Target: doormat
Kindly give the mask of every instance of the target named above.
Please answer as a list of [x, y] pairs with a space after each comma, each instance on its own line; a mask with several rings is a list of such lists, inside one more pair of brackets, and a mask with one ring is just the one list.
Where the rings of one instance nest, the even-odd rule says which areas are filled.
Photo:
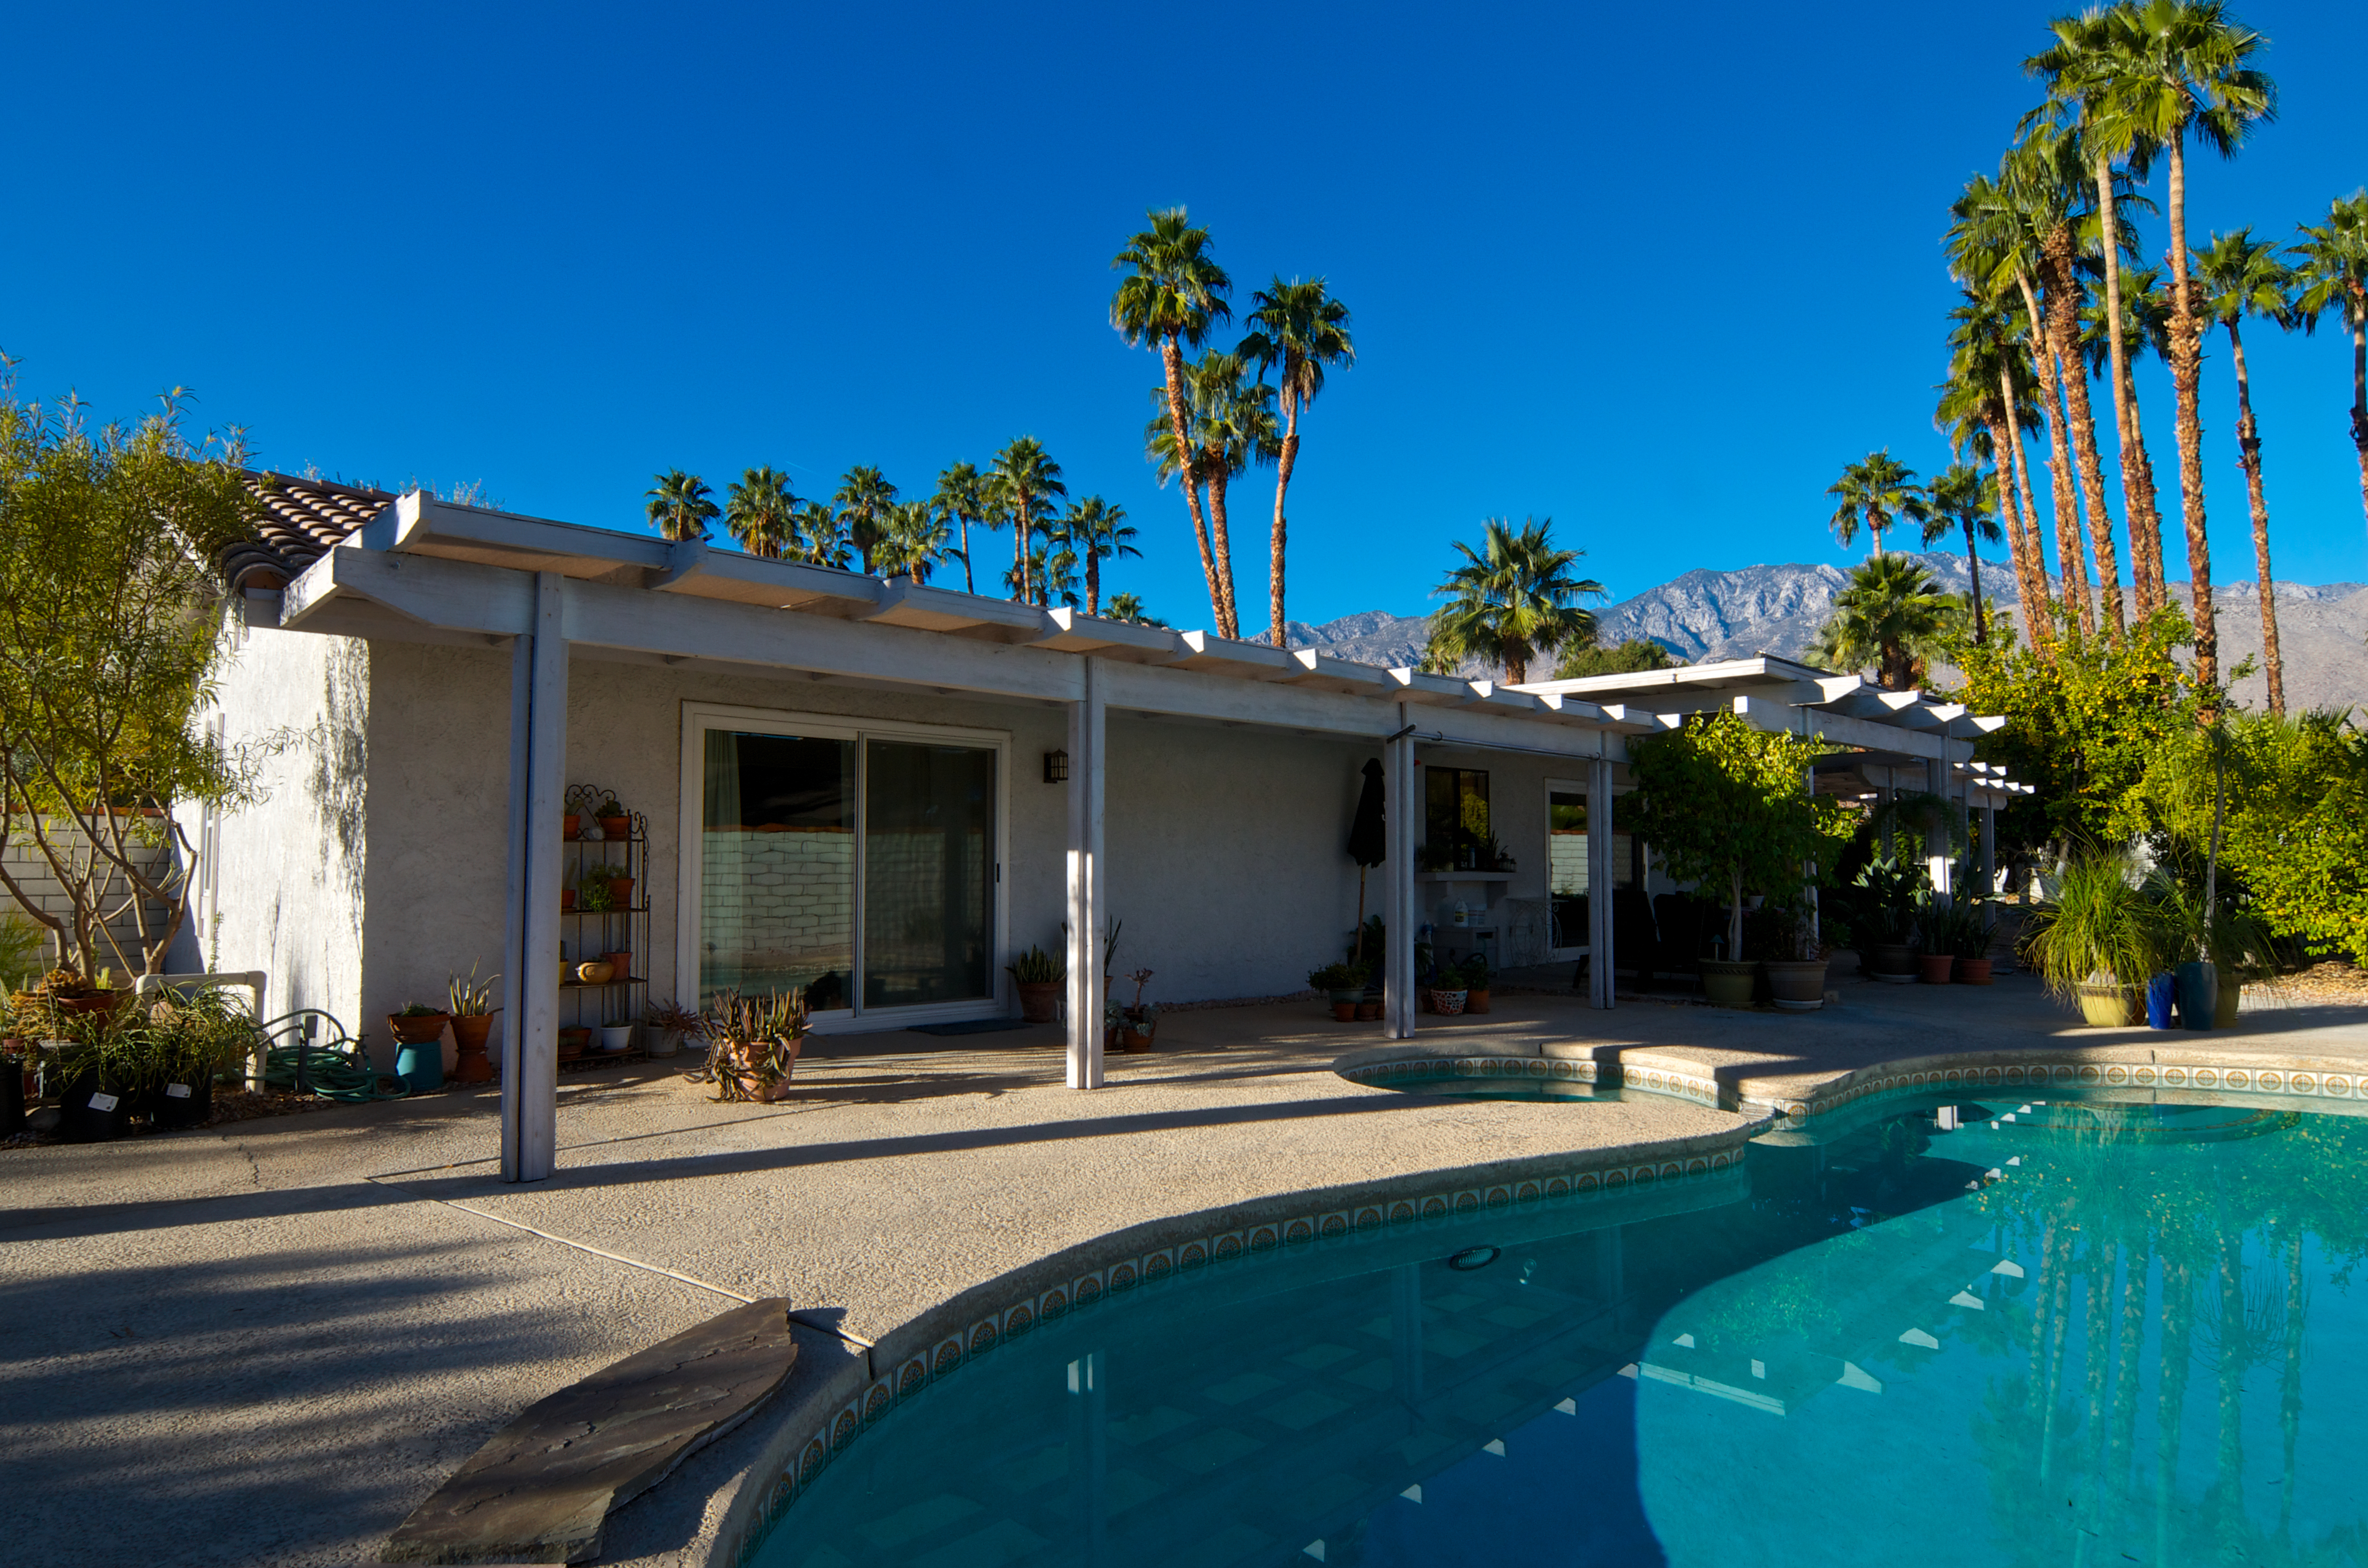
[[907, 1031], [939, 1037], [962, 1036], [1023, 1028], [1033, 1027], [1023, 1020], [1004, 1018], [977, 1020], [923, 1026], [911, 1026]]

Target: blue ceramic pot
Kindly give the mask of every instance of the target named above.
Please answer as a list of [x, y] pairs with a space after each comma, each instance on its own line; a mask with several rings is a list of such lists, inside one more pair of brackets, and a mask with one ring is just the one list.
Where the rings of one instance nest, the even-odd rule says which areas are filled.
[[2146, 995], [2146, 1021], [2149, 1028], [2160, 1030], [2169, 1030], [2174, 1028], [2174, 1009], [2177, 994], [2177, 976], [2171, 972], [2166, 971], [2153, 976], [2148, 983]]
[[2177, 971], [2178, 1002], [2181, 1021], [2189, 1030], [2208, 1030], [2214, 1028], [2218, 991], [2215, 968], [2210, 961], [2192, 961], [2179, 965]]
[[406, 1084], [410, 1092], [416, 1094], [441, 1088], [443, 1081], [440, 1041], [429, 1041], [425, 1043], [402, 1045], [397, 1051], [395, 1074]]

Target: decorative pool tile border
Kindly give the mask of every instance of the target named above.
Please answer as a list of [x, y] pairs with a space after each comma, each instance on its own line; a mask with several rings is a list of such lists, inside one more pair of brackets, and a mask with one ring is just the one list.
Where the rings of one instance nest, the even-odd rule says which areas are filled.
[[2240, 1062], [2030, 1062], [1964, 1066], [1888, 1065], [1866, 1070], [1823, 1086], [1806, 1097], [1778, 1100], [1746, 1099], [1744, 1104], [1771, 1110], [1794, 1126], [1876, 1096], [1945, 1088], [2051, 1087], [2159, 1088], [2278, 1096], [2302, 1101], [2368, 1100], [2368, 1067], [2353, 1072], [2328, 1072], [2319, 1068], [2261, 1064], [2258, 1060]]
[[1707, 1074], [1689, 1074], [1661, 1066], [1628, 1067], [1617, 1062], [1514, 1055], [1487, 1054], [1406, 1058], [1338, 1068], [1340, 1076], [1367, 1086], [1387, 1086], [1408, 1080], [1447, 1076], [1571, 1082], [1645, 1090], [1676, 1096], [1715, 1108], [1723, 1108], [1718, 1081]]
[[[1628, 1153], [1615, 1161], [1550, 1176], [1451, 1187], [1413, 1196], [1383, 1199], [1215, 1232], [1092, 1267], [981, 1317], [883, 1372], [876, 1364], [869, 1385], [824, 1417], [796, 1446], [794, 1459], [770, 1484], [734, 1540], [710, 1560], [744, 1568], [797, 1496], [860, 1436], [894, 1409], [1007, 1341], [1110, 1296], [1215, 1264], [1416, 1221], [1445, 1220], [1548, 1200], [1607, 1199], [1655, 1185], [1724, 1173], [1744, 1162], [1744, 1135], [1759, 1130], [1754, 1125], [1740, 1131], [1733, 1147], [1649, 1159]], [[1592, 1062], [1554, 1064], [1594, 1070]]]

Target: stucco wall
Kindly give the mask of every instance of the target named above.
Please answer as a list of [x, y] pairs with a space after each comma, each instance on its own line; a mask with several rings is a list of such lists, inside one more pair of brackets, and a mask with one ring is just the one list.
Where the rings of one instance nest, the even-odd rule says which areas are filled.
[[[263, 803], [224, 817], [213, 875], [218, 918], [214, 931], [194, 932], [191, 954], [205, 965], [231, 971], [265, 970], [270, 981], [266, 1010], [273, 1016], [301, 1007], [321, 1007], [357, 1031], [369, 1027], [363, 1006], [363, 928], [367, 778], [376, 761], [367, 733], [372, 651], [358, 641], [268, 631], [240, 637], [220, 682], [219, 703], [228, 745], [261, 745], [272, 751], [262, 762]], [[186, 824], [193, 843], [199, 840], [195, 818]]]

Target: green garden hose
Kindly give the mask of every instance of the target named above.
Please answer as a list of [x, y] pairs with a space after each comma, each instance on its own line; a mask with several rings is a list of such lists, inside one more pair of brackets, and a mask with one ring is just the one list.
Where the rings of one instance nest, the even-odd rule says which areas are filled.
[[[300, 1052], [305, 1055], [305, 1077], [313, 1093], [323, 1097], [346, 1102], [365, 1102], [403, 1097], [409, 1093], [409, 1085], [398, 1076], [375, 1072], [368, 1066], [362, 1043], [348, 1037], [333, 1015], [304, 1008], [261, 1026], [267, 1040], [287, 1040], [287, 1043], [271, 1045], [265, 1053], [264, 1083], [268, 1088], [292, 1089], [297, 1085]], [[317, 1019], [327, 1024], [328, 1041], [305, 1047], [301, 1037], [307, 1019]], [[393, 1084], [391, 1089], [381, 1089], [381, 1082]]]

